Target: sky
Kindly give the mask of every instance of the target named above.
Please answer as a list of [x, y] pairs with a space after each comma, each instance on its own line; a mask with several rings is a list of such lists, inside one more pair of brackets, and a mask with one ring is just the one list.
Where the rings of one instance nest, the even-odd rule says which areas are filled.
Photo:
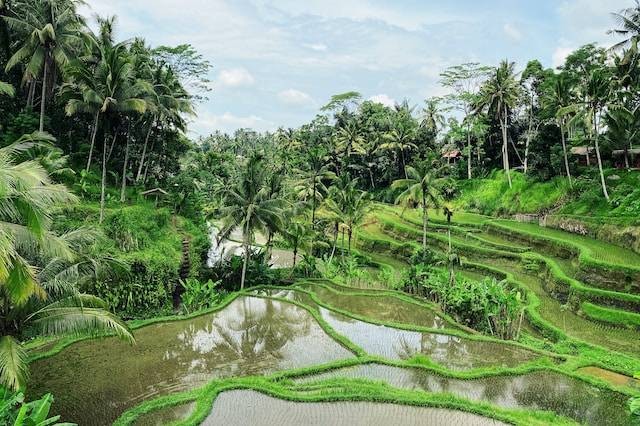
[[419, 105], [428, 97], [446, 94], [439, 84], [439, 75], [446, 67], [466, 62], [477, 62], [496, 66], [502, 58], [515, 61], [521, 70], [530, 59], [539, 59], [547, 68], [560, 65], [567, 54], [581, 45], [594, 41], [608, 47], [616, 40], [606, 31], [615, 26], [610, 13], [634, 5], [632, 0], [304, 0], [89, 0], [82, 13], [89, 17], [95, 15], [118, 15], [117, 37], [122, 40], [142, 35], [152, 46], [190, 43], [212, 63], [210, 100], [197, 107], [198, 114], [190, 124], [191, 136], [206, 135], [217, 130], [228, 132], [248, 127], [263, 131], [286, 127], [297, 127], [311, 120], [332, 95], [355, 90], [365, 97], [389, 105], [407, 99], [414, 105]]

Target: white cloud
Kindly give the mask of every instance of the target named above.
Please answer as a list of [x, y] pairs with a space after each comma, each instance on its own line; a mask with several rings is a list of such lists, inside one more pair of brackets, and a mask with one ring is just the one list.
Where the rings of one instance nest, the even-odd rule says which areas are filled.
[[506, 23], [503, 27], [504, 32], [507, 36], [516, 41], [518, 41], [522, 39], [522, 34], [519, 29], [510, 23]]
[[276, 126], [271, 122], [261, 117], [255, 115], [243, 116], [239, 116], [230, 112], [226, 112], [220, 115], [207, 113], [199, 115], [190, 127], [193, 133], [200, 135], [206, 135], [212, 133], [217, 130], [225, 132], [232, 132], [239, 128], [251, 128], [255, 130], [262, 131], [273, 130]]
[[319, 52], [323, 52], [327, 51], [328, 47], [326, 44], [320, 43], [314, 43], [310, 44], [304, 44], [304, 46], [312, 50]]
[[564, 64], [566, 58], [576, 49], [569, 47], [559, 46], [554, 50], [552, 57], [552, 61], [553, 67], [558, 67]]
[[244, 68], [233, 68], [231, 69], [225, 69], [220, 71], [219, 75], [217, 80], [218, 86], [225, 87], [236, 87], [251, 86], [256, 81], [249, 71]]
[[278, 93], [278, 97], [280, 101], [288, 105], [297, 106], [301, 106], [313, 104], [313, 100], [311, 96], [304, 92], [294, 89], [288, 89]]
[[386, 94], [380, 94], [372, 96], [367, 100], [374, 102], [390, 107], [394, 107], [396, 105], [396, 101], [392, 98]]

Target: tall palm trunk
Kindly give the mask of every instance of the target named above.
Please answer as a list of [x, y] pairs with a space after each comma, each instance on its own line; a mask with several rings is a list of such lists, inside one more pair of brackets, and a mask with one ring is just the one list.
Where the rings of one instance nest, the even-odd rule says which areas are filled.
[[508, 153], [508, 135], [507, 131], [508, 119], [508, 115], [506, 106], [505, 104], [503, 113], [504, 115], [503, 120], [501, 120], [503, 141], [503, 161], [504, 169], [506, 173], [508, 179], [509, 187], [512, 188], [512, 182], [510, 174], [510, 165]]
[[604, 175], [602, 163], [599, 146], [599, 137], [597, 116], [597, 112], [594, 107], [593, 115], [594, 133], [594, 138], [596, 154], [603, 193], [607, 201], [611, 201], [608, 192]]
[[404, 153], [404, 149], [400, 148], [400, 150], [402, 166], [404, 173], [405, 179], [408, 179], [408, 175], [406, 169], [405, 158]]
[[[101, 191], [100, 208], [100, 212], [99, 223], [102, 223], [104, 218], [105, 200], [106, 187], [107, 165], [107, 155], [108, 141], [108, 137], [105, 133], [103, 151], [102, 168]], [[113, 137], [112, 146], [115, 144], [117, 136], [117, 130], [116, 130]]]
[[423, 192], [423, 197], [422, 201], [423, 205], [423, 239], [422, 243], [423, 247], [423, 250], [426, 250], [427, 246], [427, 237], [428, 215], [428, 210], [426, 202], [426, 197], [424, 191]]
[[129, 127], [127, 133], [125, 149], [125, 155], [122, 172], [121, 191], [120, 198], [120, 202], [123, 203], [125, 202], [126, 185], [126, 181], [127, 177], [126, 177], [128, 165], [129, 156], [130, 136], [131, 125], [129, 122]]
[[42, 132], [44, 131], [44, 120], [45, 112], [46, 96], [48, 73], [48, 67], [49, 69], [48, 60], [48, 54], [45, 54], [42, 85], [41, 99], [40, 112], [39, 131]]
[[472, 155], [471, 140], [470, 125], [468, 121], [469, 113], [470, 115], [469, 107], [465, 105], [465, 116], [467, 119], [466, 128], [467, 126], [467, 138], [468, 160], [467, 169], [468, 175], [468, 179], [472, 179]]
[[566, 144], [564, 126], [564, 120], [561, 120], [560, 123], [561, 137], [563, 152], [565, 166], [567, 177], [571, 188], [572, 186], [573, 188], [568, 158], [568, 154]]
[[242, 272], [241, 277], [241, 290], [244, 289], [246, 273], [249, 258], [250, 254], [249, 243], [249, 224], [250, 214], [248, 214], [245, 220], [246, 222], [243, 231], [243, 242], [244, 256]]
[[95, 144], [95, 141], [98, 129], [99, 122], [99, 118], [100, 110], [98, 110], [95, 115], [94, 122], [92, 130], [91, 138], [91, 142], [90, 149], [87, 161], [86, 169], [85, 169], [87, 173], [89, 171], [92, 160], [93, 152]]
[[293, 268], [295, 268], [297, 259], [298, 248], [298, 244], [296, 244], [294, 245], [293, 254]]
[[334, 236], [333, 245], [331, 254], [329, 260], [329, 264], [331, 264], [334, 256], [335, 254], [337, 244], [339, 229], [338, 223], [337, 222], [335, 223]]
[[351, 227], [349, 227], [348, 234], [348, 251], [349, 257], [351, 254], [351, 250], [352, 236], [353, 232]]
[[145, 141], [143, 147], [143, 151], [140, 160], [135, 180], [137, 184], [139, 182], [142, 176], [143, 168], [145, 160], [148, 144], [151, 135], [154, 122], [153, 119], [146, 134]]

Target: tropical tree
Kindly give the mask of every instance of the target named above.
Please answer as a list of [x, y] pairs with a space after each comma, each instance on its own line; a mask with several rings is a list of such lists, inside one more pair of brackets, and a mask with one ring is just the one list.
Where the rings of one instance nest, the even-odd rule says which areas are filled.
[[293, 250], [293, 267], [295, 268], [297, 261], [298, 253], [300, 249], [304, 249], [312, 240], [312, 230], [309, 226], [309, 224], [301, 220], [294, 220], [286, 226], [283, 232], [283, 236]]
[[449, 67], [441, 74], [441, 82], [443, 86], [453, 90], [453, 94], [446, 99], [458, 110], [464, 114], [463, 123], [466, 127], [467, 149], [467, 173], [468, 179], [472, 179], [472, 153], [471, 144], [473, 120], [472, 114], [474, 106], [477, 101], [478, 92], [483, 82], [490, 73], [491, 68], [477, 63], [465, 63], [460, 65]]
[[76, 9], [80, 2], [76, 0], [19, 0], [13, 3], [11, 10], [12, 14], [3, 18], [9, 27], [25, 35], [24, 42], [8, 61], [4, 70], [9, 71], [19, 64], [26, 61], [25, 70], [23, 76], [23, 84], [28, 83], [34, 88], [36, 79], [41, 76], [42, 86], [40, 105], [40, 116], [39, 129], [41, 133], [44, 129], [44, 120], [47, 100], [47, 96], [55, 82], [56, 72], [64, 67], [73, 55], [73, 50], [79, 43], [79, 34], [84, 29], [84, 24]]
[[345, 161], [348, 162], [353, 154], [361, 155], [365, 153], [364, 146], [365, 140], [360, 129], [355, 121], [350, 121], [346, 126], [339, 128], [335, 136], [336, 142], [336, 148], [341, 155], [346, 155]]
[[572, 181], [568, 157], [568, 152], [566, 140], [567, 114], [566, 108], [572, 104], [572, 94], [571, 87], [566, 74], [563, 73], [556, 76], [553, 81], [553, 86], [543, 101], [543, 105], [552, 111], [555, 111], [555, 120], [560, 130], [564, 162], [566, 175], [570, 185], [572, 186]]
[[634, 42], [638, 42], [640, 39], [640, 0], [635, 0], [635, 5], [631, 7], [623, 9], [623, 10], [617, 13], [612, 13], [613, 17], [620, 27], [609, 31], [609, 34], [616, 34], [625, 38], [611, 47], [612, 50], [617, 50], [629, 46]]
[[585, 125], [590, 134], [594, 145], [602, 190], [607, 201], [610, 200], [606, 183], [602, 161], [599, 141], [603, 114], [606, 108], [613, 109], [621, 107], [610, 102], [611, 91], [611, 87], [613, 79], [611, 71], [606, 66], [601, 66], [593, 69], [590, 73], [584, 89], [584, 101], [576, 103], [560, 110], [560, 114], [574, 114], [573, 120], [580, 119]]
[[262, 232], [266, 234], [272, 229], [282, 229], [282, 210], [283, 204], [282, 200], [271, 197], [268, 185], [268, 177], [262, 155], [253, 154], [242, 168], [230, 186], [222, 188], [223, 197], [221, 210], [223, 226], [217, 238], [224, 239], [235, 229], [241, 229], [243, 239], [242, 244], [244, 256], [240, 287], [244, 290], [246, 271], [251, 249], [250, 245], [254, 238], [256, 232]]
[[396, 197], [396, 204], [407, 206], [418, 206], [422, 207], [423, 232], [422, 245], [425, 250], [427, 246], [428, 208], [439, 208], [442, 199], [441, 188], [441, 180], [437, 177], [437, 173], [442, 169], [436, 169], [425, 167], [419, 169], [409, 166], [405, 171], [408, 178], [397, 180], [391, 185], [392, 189], [403, 191]]
[[488, 79], [481, 87], [478, 100], [476, 104], [476, 112], [485, 109], [492, 112], [498, 120], [501, 128], [503, 143], [502, 149], [503, 167], [507, 176], [509, 187], [512, 186], [508, 148], [509, 113], [516, 105], [518, 101], [520, 92], [518, 83], [515, 76], [515, 63], [504, 60], [491, 74]]
[[408, 178], [406, 167], [406, 154], [411, 151], [418, 148], [414, 142], [415, 138], [415, 127], [411, 127], [406, 125], [398, 124], [393, 129], [383, 135], [384, 142], [380, 145], [378, 149], [384, 151], [391, 151], [395, 153], [400, 160], [400, 164], [405, 173], [405, 178]]
[[[28, 375], [28, 357], [20, 342], [23, 333], [27, 327], [43, 334], [75, 334], [105, 330], [113, 332], [126, 339], [133, 339], [126, 325], [107, 311], [105, 303], [93, 296], [79, 293], [77, 284], [88, 268], [87, 263], [77, 255], [76, 248], [80, 242], [94, 239], [95, 235], [84, 230], [72, 231], [60, 236], [50, 232], [54, 208], [74, 202], [76, 198], [63, 186], [52, 183], [46, 171], [35, 161], [20, 161], [15, 160], [36, 145], [51, 142], [51, 137], [35, 132], [0, 150], [0, 280], [3, 284], [0, 289], [0, 384], [11, 389], [16, 389], [24, 386]], [[30, 259], [39, 259], [36, 265]]]

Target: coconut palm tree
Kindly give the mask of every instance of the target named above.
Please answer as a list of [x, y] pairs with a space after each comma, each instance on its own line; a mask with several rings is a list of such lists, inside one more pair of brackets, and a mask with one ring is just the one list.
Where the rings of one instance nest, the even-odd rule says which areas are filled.
[[223, 226], [219, 234], [219, 239], [224, 239], [235, 229], [240, 228], [243, 236], [242, 246], [244, 253], [244, 259], [241, 278], [240, 288], [244, 289], [247, 266], [253, 239], [256, 232], [262, 232], [266, 234], [271, 230], [282, 229], [282, 210], [283, 204], [282, 200], [271, 197], [265, 165], [262, 156], [254, 153], [247, 161], [231, 185], [222, 189], [223, 196], [221, 209]]
[[[107, 311], [105, 303], [96, 297], [79, 293], [76, 284], [88, 269], [87, 263], [78, 256], [75, 247], [82, 241], [91, 240], [96, 236], [81, 229], [59, 236], [51, 232], [52, 213], [56, 207], [74, 202], [75, 198], [64, 186], [53, 184], [45, 170], [35, 161], [19, 162], [15, 159], [37, 144], [49, 143], [51, 138], [38, 132], [24, 137], [15, 143], [0, 150], [0, 279], [3, 284], [0, 289], [0, 384], [14, 390], [25, 385], [28, 374], [28, 362], [26, 353], [20, 342], [26, 327], [43, 334], [73, 334], [105, 330], [113, 332], [129, 340], [133, 339], [126, 325]], [[30, 259], [39, 259], [37, 264], [30, 263]]]
[[405, 170], [405, 178], [409, 178], [406, 174], [406, 153], [418, 148], [414, 142], [415, 138], [415, 128], [406, 125], [398, 124], [390, 131], [383, 134], [384, 143], [380, 144], [379, 149], [383, 151], [391, 151], [395, 152], [400, 160], [402, 169]]
[[364, 137], [357, 123], [353, 119], [344, 126], [339, 128], [335, 136], [336, 142], [336, 149], [342, 156], [346, 156], [346, 158], [343, 157], [344, 161], [348, 162], [353, 154], [361, 155], [365, 153], [364, 147], [365, 141]]
[[39, 130], [44, 131], [44, 121], [47, 98], [47, 94], [51, 92], [52, 84], [55, 84], [56, 72], [67, 64], [79, 42], [79, 35], [84, 27], [84, 23], [77, 11], [77, 7], [80, 2], [76, 0], [21, 0], [14, 3], [11, 8], [12, 14], [3, 18], [9, 27], [26, 35], [22, 45], [7, 62], [5, 70], [9, 71], [19, 64], [26, 61], [25, 70], [23, 76], [23, 84], [28, 83], [33, 84], [37, 78], [41, 76], [42, 83]]
[[520, 88], [515, 75], [515, 63], [504, 60], [491, 74], [489, 78], [481, 87], [478, 101], [476, 105], [476, 111], [480, 111], [484, 109], [495, 114], [495, 117], [499, 120], [502, 133], [503, 144], [502, 148], [503, 164], [510, 188], [512, 186], [508, 148], [509, 113], [517, 104], [519, 97]]
[[625, 38], [611, 47], [612, 50], [618, 50], [628, 46], [640, 40], [640, 0], [635, 0], [635, 5], [624, 9], [617, 13], [612, 13], [612, 16], [619, 26], [619, 28], [611, 30], [607, 33], [618, 35]]
[[543, 104], [547, 107], [556, 112], [555, 116], [555, 120], [559, 128], [560, 128], [565, 170], [570, 186], [572, 186], [572, 180], [569, 166], [568, 153], [566, 141], [566, 136], [567, 114], [564, 113], [564, 109], [572, 104], [572, 95], [569, 82], [565, 74], [559, 74], [554, 80], [552, 90], [548, 93], [547, 97], [543, 100]]
[[442, 200], [441, 187], [441, 180], [436, 176], [440, 169], [425, 168], [419, 169], [408, 166], [405, 172], [408, 178], [397, 180], [390, 186], [395, 190], [403, 190], [396, 199], [396, 204], [407, 206], [412, 206], [417, 205], [422, 207], [423, 229], [423, 236], [422, 243], [424, 249], [427, 245], [428, 211], [429, 207], [438, 208]]
[[563, 108], [558, 112], [561, 114], [574, 114], [572, 121], [577, 120], [582, 120], [590, 134], [593, 141], [598, 165], [601, 187], [606, 200], [610, 200], [604, 174], [599, 142], [602, 116], [605, 109], [615, 109], [621, 107], [610, 101], [613, 81], [613, 77], [610, 70], [605, 67], [599, 67], [592, 70], [590, 73], [584, 89], [584, 101]]

